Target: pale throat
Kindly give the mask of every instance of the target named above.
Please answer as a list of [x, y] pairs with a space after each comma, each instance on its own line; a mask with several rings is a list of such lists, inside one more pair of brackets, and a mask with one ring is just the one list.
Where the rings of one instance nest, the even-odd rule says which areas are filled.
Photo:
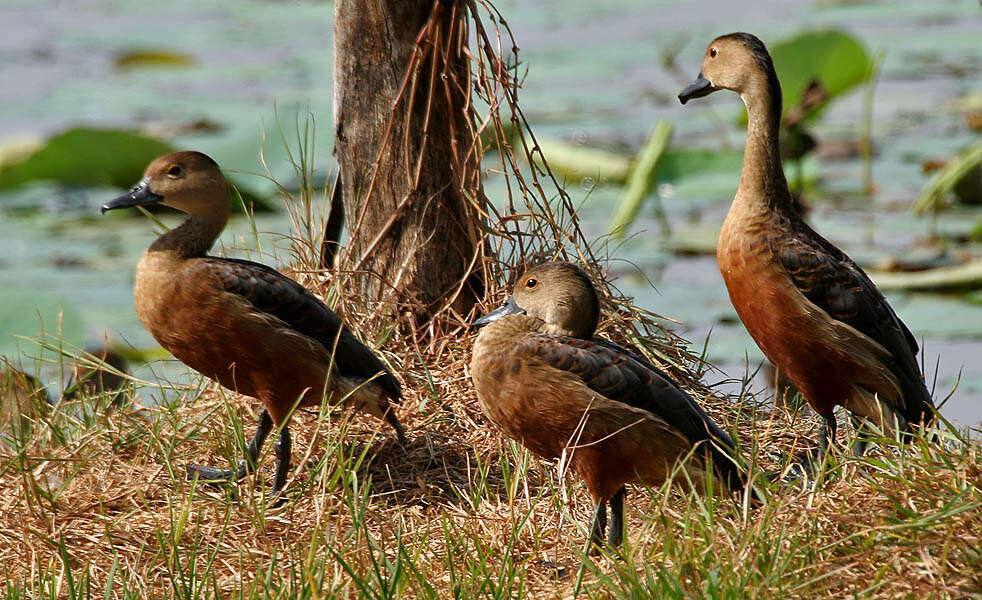
[[780, 156], [779, 133], [781, 113], [781, 105], [776, 103], [766, 81], [756, 80], [741, 95], [748, 112], [747, 139], [737, 200], [772, 207], [790, 205], [790, 198]]

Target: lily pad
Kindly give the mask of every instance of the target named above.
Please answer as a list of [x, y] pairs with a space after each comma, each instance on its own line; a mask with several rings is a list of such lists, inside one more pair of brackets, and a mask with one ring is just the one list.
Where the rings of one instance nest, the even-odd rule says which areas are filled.
[[[90, 128], [73, 128], [51, 138], [32, 153], [17, 152], [15, 146], [6, 155], [10, 160], [0, 162], [0, 191], [16, 188], [32, 182], [54, 182], [58, 184], [85, 187], [106, 187], [127, 189], [140, 180], [147, 165], [155, 158], [174, 150], [169, 144], [157, 138], [126, 130]], [[244, 200], [260, 211], [272, 210], [275, 205], [268, 197], [275, 195], [275, 186], [267, 185], [265, 191], [258, 186], [255, 177], [244, 177], [236, 173], [227, 173], [230, 180], [235, 184]]]
[[[826, 101], [815, 106], [804, 115], [805, 120], [816, 117], [834, 99], [866, 81], [872, 72], [872, 59], [863, 44], [856, 38], [840, 30], [820, 30], [801, 33], [771, 46], [769, 50], [782, 87], [784, 111], [799, 104], [805, 92], [814, 81], [820, 84], [826, 96]], [[745, 111], [741, 119], [746, 120]]]
[[25, 158], [8, 164], [0, 164], [0, 190], [12, 188], [33, 181], [55, 181], [63, 184], [89, 186], [107, 186], [127, 188], [139, 180], [147, 164], [157, 156], [171, 152], [172, 148], [163, 141], [126, 130], [85, 128], [73, 128], [51, 138], [37, 151]]
[[192, 56], [171, 50], [151, 49], [142, 49], [121, 52], [115, 58], [115, 66], [121, 69], [144, 68], [158, 68], [163, 67], [168, 68], [192, 66], [195, 62]]

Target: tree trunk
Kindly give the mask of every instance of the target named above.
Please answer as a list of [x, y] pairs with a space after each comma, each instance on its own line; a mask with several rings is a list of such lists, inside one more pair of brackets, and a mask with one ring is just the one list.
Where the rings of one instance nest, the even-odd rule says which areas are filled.
[[344, 211], [351, 236], [344, 265], [359, 272], [363, 299], [393, 304], [400, 312], [411, 311], [417, 326], [447, 307], [465, 316], [484, 290], [481, 276], [482, 238], [480, 229], [483, 195], [472, 121], [469, 116], [469, 71], [466, 54], [468, 24], [462, 3], [431, 0], [336, 0], [334, 94], [336, 136], [335, 149], [340, 165]]

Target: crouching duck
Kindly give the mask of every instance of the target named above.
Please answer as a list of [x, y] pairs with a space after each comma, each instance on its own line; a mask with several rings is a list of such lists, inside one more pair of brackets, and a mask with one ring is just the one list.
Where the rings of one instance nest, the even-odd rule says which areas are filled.
[[730, 438], [693, 400], [665, 374], [644, 359], [609, 341], [593, 337], [600, 315], [598, 295], [586, 272], [568, 262], [551, 262], [532, 267], [519, 280], [510, 299], [502, 307], [473, 322], [482, 328], [474, 347], [470, 368], [481, 408], [487, 417], [507, 434], [543, 458], [552, 459], [565, 455], [572, 470], [582, 477], [596, 506], [589, 547], [592, 551], [602, 548], [608, 502], [612, 513], [607, 544], [617, 546], [623, 541], [625, 484], [635, 482], [651, 486], [662, 485], [680, 461], [693, 454], [683, 465], [695, 487], [703, 489], [709, 463], [728, 488], [742, 492], [746, 482], [730, 456], [735, 446]]
[[390, 403], [401, 400], [400, 384], [377, 357], [347, 329], [336, 314], [301, 285], [267, 266], [248, 261], [206, 255], [228, 220], [230, 209], [228, 185], [219, 167], [208, 155], [186, 150], [159, 157], [149, 165], [142, 180], [127, 193], [103, 205], [102, 212], [126, 207], [162, 204], [188, 213], [185, 222], [157, 238], [140, 259], [135, 279], [135, 304], [138, 317], [158, 342], [182, 362], [233, 391], [259, 399], [262, 404], [258, 426], [236, 471], [188, 465], [188, 476], [214, 481], [240, 479], [255, 467], [262, 444], [274, 426], [280, 431], [275, 447], [277, 461], [273, 487], [274, 496], [283, 488], [290, 462], [291, 442], [287, 421], [294, 407], [320, 403], [325, 393], [357, 409], [387, 420], [403, 443], [406, 437]]
[[[839, 249], [809, 227], [794, 209], [780, 159], [779, 126], [782, 113], [782, 92], [771, 58], [763, 42], [748, 33], [732, 33], [713, 40], [706, 52], [698, 78], [678, 95], [682, 103], [725, 88], [739, 93], [748, 111], [748, 128], [741, 180], [718, 239], [717, 259], [732, 302], [746, 328], [769, 360], [795, 384], [811, 407], [823, 418], [819, 452], [823, 459], [836, 434], [835, 406], [843, 406], [854, 415], [871, 422], [888, 435], [898, 430], [908, 432], [933, 418], [934, 406], [917, 363], [918, 346], [912, 334], [861, 268]], [[855, 453], [862, 454], [865, 442], [856, 442]]]

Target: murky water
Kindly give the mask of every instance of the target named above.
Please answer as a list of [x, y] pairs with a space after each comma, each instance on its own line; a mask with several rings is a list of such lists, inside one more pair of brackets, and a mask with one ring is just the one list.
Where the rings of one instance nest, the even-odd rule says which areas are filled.
[[[676, 127], [673, 145], [717, 149], [723, 138], [739, 149], [743, 133], [734, 120], [739, 100], [723, 93], [682, 110], [673, 96], [697, 72], [704, 45], [717, 34], [745, 29], [773, 42], [803, 29], [843, 27], [884, 57], [874, 105], [875, 198], [860, 198], [861, 164], [855, 159], [823, 162], [817, 168], [823, 182], [813, 197], [812, 225], [860, 261], [906, 254], [928, 236], [930, 224], [905, 210], [926, 179], [919, 168], [924, 160], [948, 157], [977, 139], [952, 103], [962, 96], [982, 91], [982, 10], [975, 0], [921, 3], [760, 1], [750, 3], [623, 0], [608, 2], [542, 0], [498, 4], [516, 35], [528, 73], [521, 99], [537, 134], [616, 149], [637, 149], [656, 119], [670, 119]], [[264, 130], [266, 162], [277, 177], [291, 176], [276, 119], [291, 142], [297, 115], [309, 110], [317, 120], [319, 165], [329, 169], [332, 126], [332, 4], [303, 2], [121, 2], [102, 0], [8, 0], [0, 5], [0, 137], [50, 134], [75, 124], [153, 127], [174, 133], [173, 146], [201, 149], [232, 170], [263, 172], [258, 156]], [[134, 263], [152, 235], [149, 221], [97, 217], [96, 208], [115, 190], [68, 190], [42, 184], [0, 198], [0, 300], [22, 307], [13, 319], [0, 319], [2, 327], [32, 336], [38, 305], [49, 328], [59, 307], [65, 308], [64, 332], [75, 344], [101, 337], [104, 330], [138, 348], [155, 347], [132, 313], [131, 287]], [[618, 285], [643, 305], [679, 321], [681, 332], [699, 346], [709, 335], [708, 356], [732, 378], [754, 369], [762, 356], [736, 320], [712, 257], [676, 257], [665, 251], [661, 231], [650, 210], [644, 212], [617, 253], [623, 260]], [[953, 295], [889, 293], [893, 306], [923, 342], [925, 364], [940, 399], [962, 380], [943, 414], [964, 425], [982, 420], [982, 308]], [[697, 178], [666, 191], [665, 206], [674, 230], [711, 236], [722, 221], [732, 189]], [[621, 188], [604, 185], [590, 192], [571, 181], [570, 192], [583, 202], [582, 216], [589, 234], [603, 236]], [[855, 138], [862, 110], [860, 92], [837, 101], [814, 130], [820, 139]], [[191, 67], [120, 70], [113, 63], [120, 53], [135, 49], [171, 50], [191, 55]], [[980, 211], [963, 210], [940, 215], [939, 232], [964, 237], [982, 218]], [[247, 223], [238, 218], [221, 240], [229, 247], [255, 248]], [[219, 132], [180, 131], [179, 124], [203, 119], [221, 126]], [[286, 218], [277, 214], [261, 219], [262, 230], [286, 232]], [[273, 262], [288, 252], [275, 252], [275, 233], [263, 239], [264, 261]], [[662, 67], [662, 54], [676, 47], [679, 73]], [[11, 339], [0, 331], [0, 352], [11, 352]], [[501, 192], [490, 179], [489, 195]]]

